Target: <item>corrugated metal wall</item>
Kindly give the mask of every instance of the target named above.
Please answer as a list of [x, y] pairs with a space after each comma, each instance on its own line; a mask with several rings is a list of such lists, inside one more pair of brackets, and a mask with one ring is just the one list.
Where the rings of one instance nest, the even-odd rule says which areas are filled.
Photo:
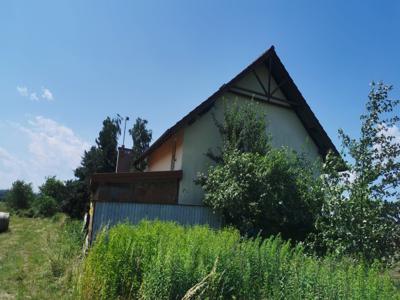
[[92, 237], [94, 241], [97, 231], [104, 226], [111, 226], [126, 221], [135, 224], [139, 222], [143, 219], [169, 221], [175, 221], [183, 225], [207, 224], [213, 228], [219, 228], [221, 225], [221, 218], [213, 213], [209, 208], [202, 206], [176, 205], [160, 204], [125, 203], [110, 202], [96, 202], [95, 207], [93, 221]]

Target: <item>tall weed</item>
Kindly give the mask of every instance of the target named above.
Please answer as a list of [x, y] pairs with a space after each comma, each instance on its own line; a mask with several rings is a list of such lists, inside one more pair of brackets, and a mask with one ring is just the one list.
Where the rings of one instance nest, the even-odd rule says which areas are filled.
[[387, 274], [377, 265], [369, 266], [345, 259], [339, 260], [329, 257], [321, 259], [306, 255], [301, 244], [294, 247], [276, 236], [265, 240], [242, 238], [236, 230], [226, 229], [215, 231], [203, 226], [183, 227], [170, 222], [154, 222], [144, 221], [135, 226], [123, 224], [100, 233], [84, 262], [77, 286], [80, 297], [86, 299], [248, 299], [400, 299], [399, 292]]

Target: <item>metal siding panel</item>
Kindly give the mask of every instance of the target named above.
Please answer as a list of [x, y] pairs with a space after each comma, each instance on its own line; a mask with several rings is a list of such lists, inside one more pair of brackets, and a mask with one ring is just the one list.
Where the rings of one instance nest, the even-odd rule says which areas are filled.
[[133, 224], [137, 224], [144, 219], [153, 220], [157, 219], [163, 221], [174, 221], [183, 225], [190, 225], [207, 224], [212, 228], [217, 228], [221, 227], [221, 218], [213, 213], [210, 209], [202, 206], [171, 205], [155, 204], [129, 203], [107, 202], [96, 202], [96, 209], [93, 218], [93, 237], [95, 237], [98, 231], [104, 226], [112, 226], [127, 221]]

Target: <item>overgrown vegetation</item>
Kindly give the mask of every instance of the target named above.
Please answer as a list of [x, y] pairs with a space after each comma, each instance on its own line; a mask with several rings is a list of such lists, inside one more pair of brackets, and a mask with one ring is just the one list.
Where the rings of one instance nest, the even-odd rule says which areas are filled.
[[346, 259], [336, 259], [329, 256], [321, 259], [306, 255], [303, 248], [300, 244], [294, 247], [278, 237], [249, 239], [242, 238], [237, 230], [229, 229], [216, 231], [201, 226], [185, 228], [172, 223], [158, 222], [143, 222], [136, 226], [128, 225], [119, 225], [99, 235], [95, 244], [85, 261], [78, 288], [81, 298], [86, 299], [399, 299], [400, 295], [387, 274], [376, 265], [369, 266]]
[[241, 233], [253, 236], [260, 234], [264, 237], [280, 234], [286, 239], [303, 240], [314, 230], [314, 226], [317, 215], [321, 209], [323, 201], [322, 183], [316, 176], [317, 170], [307, 158], [285, 148], [275, 149], [271, 147], [270, 142], [271, 138], [267, 134], [266, 118], [258, 104], [250, 102], [240, 105], [235, 102], [229, 106], [225, 105], [224, 122], [221, 124], [216, 121], [223, 141], [219, 156], [210, 151], [207, 155], [216, 161], [217, 165], [210, 167], [206, 174], [201, 174], [198, 180], [205, 192], [204, 203], [223, 216], [226, 223], [239, 229]]
[[[303, 154], [290, 152], [286, 149], [273, 149], [269, 143], [270, 139], [267, 135], [265, 117], [256, 104], [234, 105], [225, 109], [224, 124], [217, 123], [223, 142], [223, 147], [219, 156], [210, 151], [207, 155], [218, 163], [210, 168], [207, 173], [200, 176], [199, 181], [205, 192], [205, 203], [223, 215], [227, 223], [239, 228], [242, 233], [252, 235], [260, 233], [264, 236], [280, 233], [283, 237], [307, 242], [311, 249], [322, 255], [349, 256], [372, 263], [375, 259], [387, 263], [392, 263], [398, 260], [400, 245], [400, 211], [399, 207], [400, 183], [400, 141], [394, 135], [394, 131], [399, 128], [400, 117], [395, 114], [395, 109], [400, 102], [389, 98], [389, 92], [393, 88], [382, 83], [375, 84], [373, 82], [366, 106], [366, 113], [361, 116], [362, 125], [359, 139], [354, 139], [339, 130], [343, 145], [343, 158], [330, 152], [323, 165], [311, 164]], [[351, 160], [345, 161], [349, 155]]]
[[313, 231], [316, 217], [322, 207], [323, 199], [320, 182], [316, 179], [310, 164], [292, 152], [286, 149], [271, 149], [266, 156], [256, 153], [242, 153], [237, 150], [225, 152], [222, 157], [222, 163], [210, 169], [206, 177], [200, 179], [205, 193], [204, 203], [223, 215], [226, 223], [240, 229], [241, 233], [253, 236], [260, 234], [264, 237], [279, 234], [286, 239], [303, 240]]
[[[73, 299], [74, 281], [76, 270], [80, 263], [82, 242], [81, 223], [77, 221], [72, 221], [63, 215], [59, 214], [51, 218], [29, 218], [13, 215], [10, 220], [10, 230], [0, 235], [0, 299]], [[4, 208], [0, 207], [0, 211]]]

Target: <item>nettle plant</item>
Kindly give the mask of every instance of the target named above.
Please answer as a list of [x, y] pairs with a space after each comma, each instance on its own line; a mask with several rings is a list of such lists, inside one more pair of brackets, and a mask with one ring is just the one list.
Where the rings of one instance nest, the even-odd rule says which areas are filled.
[[396, 253], [400, 248], [399, 200], [400, 172], [400, 155], [399, 116], [395, 113], [400, 101], [389, 99], [389, 93], [393, 87], [380, 83], [372, 83], [366, 106], [366, 113], [360, 116], [362, 124], [359, 139], [352, 138], [343, 131], [339, 129], [339, 135], [342, 141], [342, 155], [344, 159], [351, 158], [345, 162], [330, 152], [327, 157], [324, 167], [324, 190], [326, 198], [321, 215], [317, 221], [316, 226], [319, 233], [317, 243], [322, 250], [342, 255], [351, 255], [371, 261], [377, 259], [387, 261], [394, 259]]

